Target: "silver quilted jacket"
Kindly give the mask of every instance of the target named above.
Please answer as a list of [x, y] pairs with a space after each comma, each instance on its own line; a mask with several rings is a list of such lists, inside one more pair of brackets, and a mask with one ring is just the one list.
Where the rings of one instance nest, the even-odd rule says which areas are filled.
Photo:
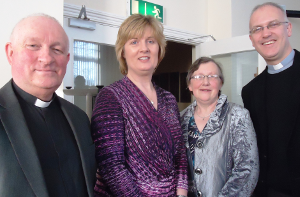
[[[229, 197], [246, 197], [251, 195], [255, 188], [259, 174], [259, 163], [256, 136], [248, 110], [236, 104], [227, 101], [227, 96], [223, 94], [219, 97], [216, 107], [202, 132], [198, 137], [197, 142], [201, 141], [203, 146], [201, 148], [195, 147], [195, 164], [194, 169], [201, 169], [201, 173], [194, 173], [197, 190], [202, 192], [203, 197], [219, 197], [224, 196]], [[187, 148], [189, 148], [188, 135], [188, 126], [190, 118], [194, 115], [195, 106], [197, 105], [195, 100], [193, 103], [180, 113], [181, 124]]]

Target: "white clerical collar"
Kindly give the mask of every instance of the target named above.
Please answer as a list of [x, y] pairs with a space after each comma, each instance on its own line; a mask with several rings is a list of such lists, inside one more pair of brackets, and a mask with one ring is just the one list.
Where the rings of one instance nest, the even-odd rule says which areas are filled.
[[293, 65], [294, 55], [295, 57], [295, 52], [293, 49], [290, 53], [283, 61], [276, 65], [268, 65], [268, 73], [271, 74], [276, 74], [281, 72], [285, 70]]
[[47, 107], [51, 104], [52, 100], [47, 102], [41, 100], [37, 98], [35, 102], [35, 106], [42, 108], [46, 108]]
[[283, 68], [283, 67], [282, 63], [280, 63], [276, 65], [273, 65], [274, 70], [278, 70], [282, 68]]

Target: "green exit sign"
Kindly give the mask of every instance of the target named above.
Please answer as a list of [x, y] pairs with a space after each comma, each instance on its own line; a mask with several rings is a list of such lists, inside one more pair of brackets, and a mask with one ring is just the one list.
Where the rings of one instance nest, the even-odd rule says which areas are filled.
[[163, 23], [163, 6], [149, 2], [142, 0], [130, 0], [130, 15], [140, 13], [138, 14], [146, 15], [150, 15], [157, 19], [158, 20], [162, 23]]

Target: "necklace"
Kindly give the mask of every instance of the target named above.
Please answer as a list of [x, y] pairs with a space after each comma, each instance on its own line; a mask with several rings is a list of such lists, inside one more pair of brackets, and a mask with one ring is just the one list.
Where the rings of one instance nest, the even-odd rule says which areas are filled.
[[149, 99], [152, 105], [154, 105], [154, 102], [153, 101]]
[[[208, 115], [203, 117], [198, 114], [196, 109], [195, 112], [198, 117], [202, 118], [202, 120], [203, 120], [211, 115], [211, 113]], [[198, 105], [197, 106], [198, 108]]]

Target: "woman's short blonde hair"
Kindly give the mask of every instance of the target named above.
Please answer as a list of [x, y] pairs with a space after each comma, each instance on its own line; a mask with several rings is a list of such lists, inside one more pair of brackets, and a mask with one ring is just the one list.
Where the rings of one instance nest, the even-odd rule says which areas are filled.
[[123, 56], [124, 50], [124, 46], [128, 40], [133, 38], [135, 37], [139, 38], [142, 37], [147, 26], [151, 27], [153, 31], [153, 36], [156, 40], [157, 41], [159, 46], [158, 63], [159, 64], [162, 60], [165, 54], [165, 50], [166, 44], [165, 37], [163, 33], [163, 26], [158, 20], [151, 16], [145, 16], [138, 14], [134, 14], [130, 16], [129, 16], [121, 25], [118, 32], [117, 40], [115, 46], [116, 55], [120, 65], [119, 66], [120, 70], [123, 75], [126, 75], [128, 71], [128, 66], [127, 68], [126, 60]]

